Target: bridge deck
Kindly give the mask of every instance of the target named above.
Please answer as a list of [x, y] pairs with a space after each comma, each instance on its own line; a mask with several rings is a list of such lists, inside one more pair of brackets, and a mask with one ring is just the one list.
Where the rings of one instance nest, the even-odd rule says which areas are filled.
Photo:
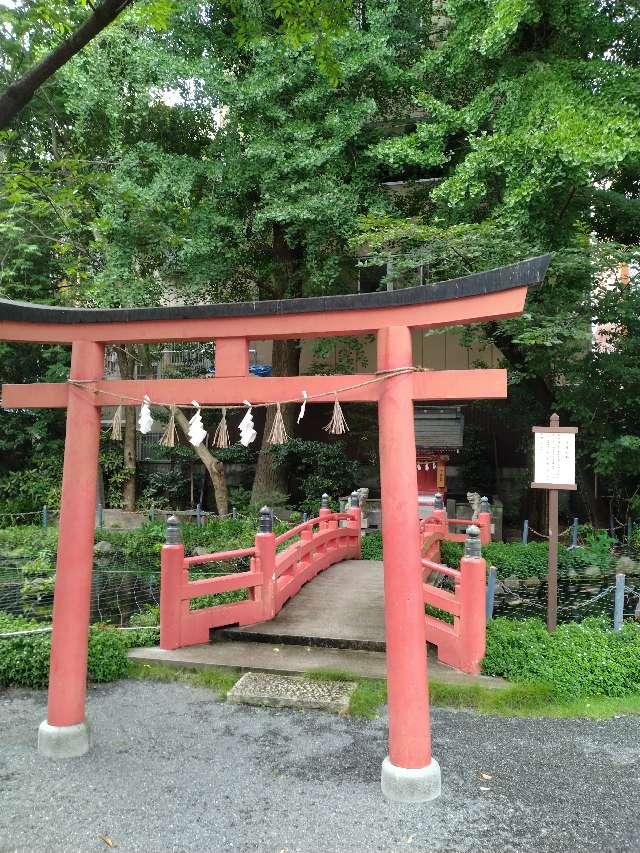
[[273, 620], [241, 628], [224, 629], [217, 633], [226, 639], [259, 641], [273, 643], [324, 646], [375, 651], [385, 651], [382, 562], [369, 560], [348, 560], [330, 567], [304, 586], [284, 607]]

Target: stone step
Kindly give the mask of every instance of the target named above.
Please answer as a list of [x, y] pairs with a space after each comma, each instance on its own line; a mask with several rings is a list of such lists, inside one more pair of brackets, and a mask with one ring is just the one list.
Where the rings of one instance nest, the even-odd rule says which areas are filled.
[[344, 714], [348, 712], [351, 697], [357, 685], [353, 682], [335, 681], [320, 681], [303, 677], [277, 674], [248, 672], [240, 678], [227, 695], [227, 701], [236, 704], [245, 704], [270, 707], [288, 707], [302, 709], [317, 709]]
[[[332, 636], [329, 625], [327, 630], [318, 632], [321, 636], [308, 634], [303, 631], [298, 633], [288, 625], [280, 630], [278, 624], [275, 619], [272, 623], [264, 623], [247, 628], [225, 628], [216, 630], [213, 635], [214, 641], [218, 640], [234, 642], [245, 642], [281, 645], [306, 646], [331, 649], [373, 652], [384, 654], [386, 650], [386, 645], [383, 639], [375, 639], [363, 637], [345, 637], [336, 631]], [[262, 624], [266, 627], [261, 631]]]

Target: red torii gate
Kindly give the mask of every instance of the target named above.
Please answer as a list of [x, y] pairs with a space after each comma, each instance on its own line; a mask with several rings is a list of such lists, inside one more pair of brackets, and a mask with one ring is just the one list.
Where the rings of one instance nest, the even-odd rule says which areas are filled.
[[[518, 316], [522, 312], [528, 287], [542, 283], [550, 257], [544, 256], [509, 266], [444, 282], [390, 292], [249, 303], [125, 309], [77, 309], [0, 300], [0, 340], [68, 344], [72, 347], [69, 383], [2, 386], [2, 408], [67, 407], [67, 421], [55, 590], [47, 720], [39, 726], [39, 752], [50, 757], [75, 757], [89, 749], [89, 733], [85, 715], [86, 672], [101, 405], [112, 405], [114, 398], [159, 401], [190, 407], [190, 400], [221, 406], [241, 404], [245, 400], [261, 404], [301, 399], [302, 387], [317, 401], [330, 402], [341, 380], [352, 388], [337, 393], [341, 402], [378, 402], [379, 410], [380, 466], [383, 512], [385, 614], [389, 708], [389, 756], [383, 764], [383, 788], [394, 800], [430, 800], [440, 793], [440, 768], [431, 753], [423, 594], [419, 561], [419, 528], [413, 402], [507, 397], [507, 373], [502, 369], [414, 372], [410, 328], [435, 328]], [[249, 340], [306, 338], [367, 333], [377, 334], [378, 374], [259, 378], [249, 375]], [[103, 380], [105, 343], [215, 340], [215, 379]]]

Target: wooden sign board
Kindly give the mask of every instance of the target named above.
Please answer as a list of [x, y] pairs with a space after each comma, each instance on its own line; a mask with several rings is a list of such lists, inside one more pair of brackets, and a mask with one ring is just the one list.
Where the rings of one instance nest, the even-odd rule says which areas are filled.
[[532, 488], [575, 490], [575, 435], [578, 428], [568, 427], [534, 427], [534, 481], [531, 485]]

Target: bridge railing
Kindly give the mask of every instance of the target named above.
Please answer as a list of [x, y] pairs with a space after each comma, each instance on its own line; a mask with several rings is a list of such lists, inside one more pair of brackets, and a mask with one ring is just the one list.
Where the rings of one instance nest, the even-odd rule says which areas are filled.
[[[433, 515], [421, 522], [421, 544], [420, 567], [423, 578], [423, 592], [425, 605], [437, 608], [449, 615], [450, 621], [429, 613], [425, 614], [426, 639], [437, 647], [438, 659], [442, 662], [468, 673], [475, 674], [479, 672], [485, 649], [486, 611], [485, 607], [486, 585], [486, 564], [481, 555], [481, 546], [491, 539], [491, 510], [487, 499], [483, 497], [478, 520], [454, 520], [468, 526], [465, 534], [450, 533], [448, 520], [441, 496], [437, 495]], [[457, 570], [440, 563], [440, 543], [444, 541], [465, 541], [464, 552]], [[443, 576], [453, 582], [453, 589], [446, 589], [433, 583], [434, 575], [440, 580]]]
[[[243, 626], [271, 619], [299, 589], [321, 571], [342, 560], [361, 558], [361, 515], [357, 493], [353, 493], [347, 512], [332, 512], [329, 507], [329, 496], [323, 495], [319, 517], [310, 519], [278, 536], [273, 533], [273, 514], [267, 506], [260, 511], [258, 530], [252, 547], [185, 558], [177, 520], [173, 517], [167, 521], [167, 541], [161, 553], [160, 648], [171, 649], [208, 642], [211, 629], [236, 624]], [[189, 579], [190, 567], [250, 557], [249, 570], [194, 580]], [[190, 602], [197, 598], [242, 589], [247, 589], [247, 600], [230, 603], [223, 603], [195, 610], [190, 609]]]

